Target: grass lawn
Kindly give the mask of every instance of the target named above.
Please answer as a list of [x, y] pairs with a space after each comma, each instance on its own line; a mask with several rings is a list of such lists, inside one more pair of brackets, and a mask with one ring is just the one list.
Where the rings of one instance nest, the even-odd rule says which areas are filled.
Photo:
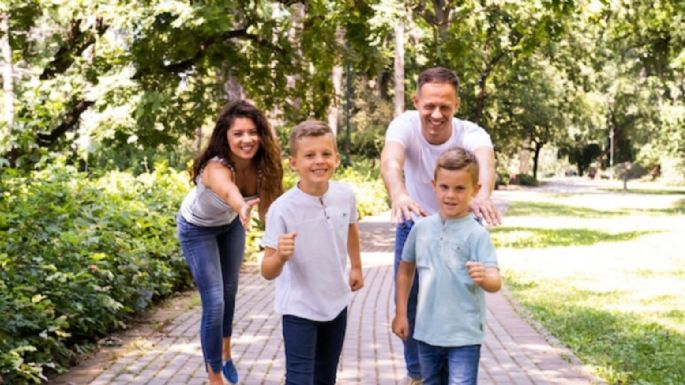
[[[553, 335], [569, 348], [592, 370], [610, 384], [668, 385], [685, 384], [685, 253], [680, 251], [685, 227], [685, 219], [680, 210], [640, 210], [639, 206], [606, 211], [580, 208], [576, 199], [571, 207], [556, 198], [556, 203], [516, 202], [506, 214], [504, 226], [492, 230], [492, 236], [497, 246], [505, 282], [517, 300]], [[613, 221], [629, 221], [632, 215], [640, 215], [642, 224], [646, 216], [660, 217], [652, 229], [636, 231], [610, 231], [612, 227], [602, 228], [595, 227], [602, 221], [590, 220], [593, 228], [578, 228], [579, 218], [609, 217]], [[540, 217], [558, 216], [558, 225], [553, 228], [539, 228]], [[516, 223], [516, 227], [505, 227], [508, 219]], [[573, 228], [565, 228], [564, 223], [574, 223]]]

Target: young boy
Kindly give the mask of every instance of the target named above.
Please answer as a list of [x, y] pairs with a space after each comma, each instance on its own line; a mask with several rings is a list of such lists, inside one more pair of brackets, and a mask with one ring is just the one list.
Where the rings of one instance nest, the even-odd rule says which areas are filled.
[[[275, 201], [268, 211], [263, 243], [266, 249], [261, 265], [261, 273], [268, 281], [276, 278], [275, 311], [281, 314], [286, 360], [286, 385], [335, 384], [337, 367], [346, 329], [347, 309], [352, 293], [363, 286], [356, 201], [350, 186], [330, 180], [340, 162], [333, 133], [325, 123], [318, 121], [305, 121], [294, 127], [290, 137], [290, 167], [299, 174], [299, 182]], [[349, 273], [346, 266], [348, 257], [350, 262]]]
[[494, 248], [487, 231], [468, 213], [469, 201], [478, 193], [480, 186], [478, 179], [479, 171], [476, 157], [470, 151], [457, 147], [445, 151], [438, 159], [434, 174], [433, 186], [439, 207], [438, 213], [418, 221], [408, 234], [397, 276], [396, 315], [392, 325], [393, 332], [404, 340], [409, 336], [409, 326], [407, 316], [407, 302], [416, 267], [420, 276], [414, 337], [419, 344], [419, 358], [424, 385], [451, 384], [476, 385], [485, 318], [484, 291], [495, 292], [502, 286]]

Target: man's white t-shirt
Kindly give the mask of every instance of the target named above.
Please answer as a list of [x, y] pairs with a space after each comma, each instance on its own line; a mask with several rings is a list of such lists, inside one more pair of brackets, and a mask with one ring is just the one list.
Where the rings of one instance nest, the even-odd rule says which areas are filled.
[[421, 132], [421, 124], [418, 110], [407, 111], [393, 119], [386, 132], [385, 142], [396, 142], [402, 145], [405, 149], [404, 175], [406, 188], [410, 196], [430, 215], [438, 212], [438, 208], [431, 182], [433, 179], [435, 167], [438, 158], [443, 152], [452, 147], [459, 146], [471, 151], [483, 147], [493, 147], [490, 137], [485, 130], [473, 123], [456, 118], [452, 119], [453, 132], [451, 136], [445, 143], [438, 145], [429, 144]]

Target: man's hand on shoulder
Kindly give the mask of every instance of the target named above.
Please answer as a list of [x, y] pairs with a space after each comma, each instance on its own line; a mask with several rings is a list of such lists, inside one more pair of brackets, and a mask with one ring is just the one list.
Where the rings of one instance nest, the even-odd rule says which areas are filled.
[[412, 218], [412, 212], [420, 216], [426, 216], [427, 214], [420, 206], [417, 202], [416, 202], [407, 194], [399, 194], [391, 201], [391, 218], [393, 224], [399, 224]]
[[499, 212], [489, 197], [483, 197], [479, 195], [471, 199], [470, 206], [470, 211], [474, 213], [475, 216], [484, 220], [488, 225], [492, 226], [496, 226], [501, 224], [501, 216]]

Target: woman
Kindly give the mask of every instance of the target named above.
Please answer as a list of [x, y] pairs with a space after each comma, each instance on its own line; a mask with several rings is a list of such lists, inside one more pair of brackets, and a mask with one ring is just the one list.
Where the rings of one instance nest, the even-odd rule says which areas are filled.
[[182, 249], [201, 297], [202, 315], [200, 338], [210, 385], [222, 385], [222, 373], [230, 383], [238, 383], [238, 374], [231, 357], [231, 344], [232, 326], [239, 273], [245, 246], [245, 231], [248, 227], [252, 208], [257, 204], [259, 216], [263, 220], [269, 206], [282, 192], [282, 168], [278, 143], [264, 114], [253, 105], [244, 100], [225, 105], [218, 117], [208, 145], [195, 160], [190, 171], [191, 181], [195, 186], [184, 199], [177, 218], [178, 234]]

